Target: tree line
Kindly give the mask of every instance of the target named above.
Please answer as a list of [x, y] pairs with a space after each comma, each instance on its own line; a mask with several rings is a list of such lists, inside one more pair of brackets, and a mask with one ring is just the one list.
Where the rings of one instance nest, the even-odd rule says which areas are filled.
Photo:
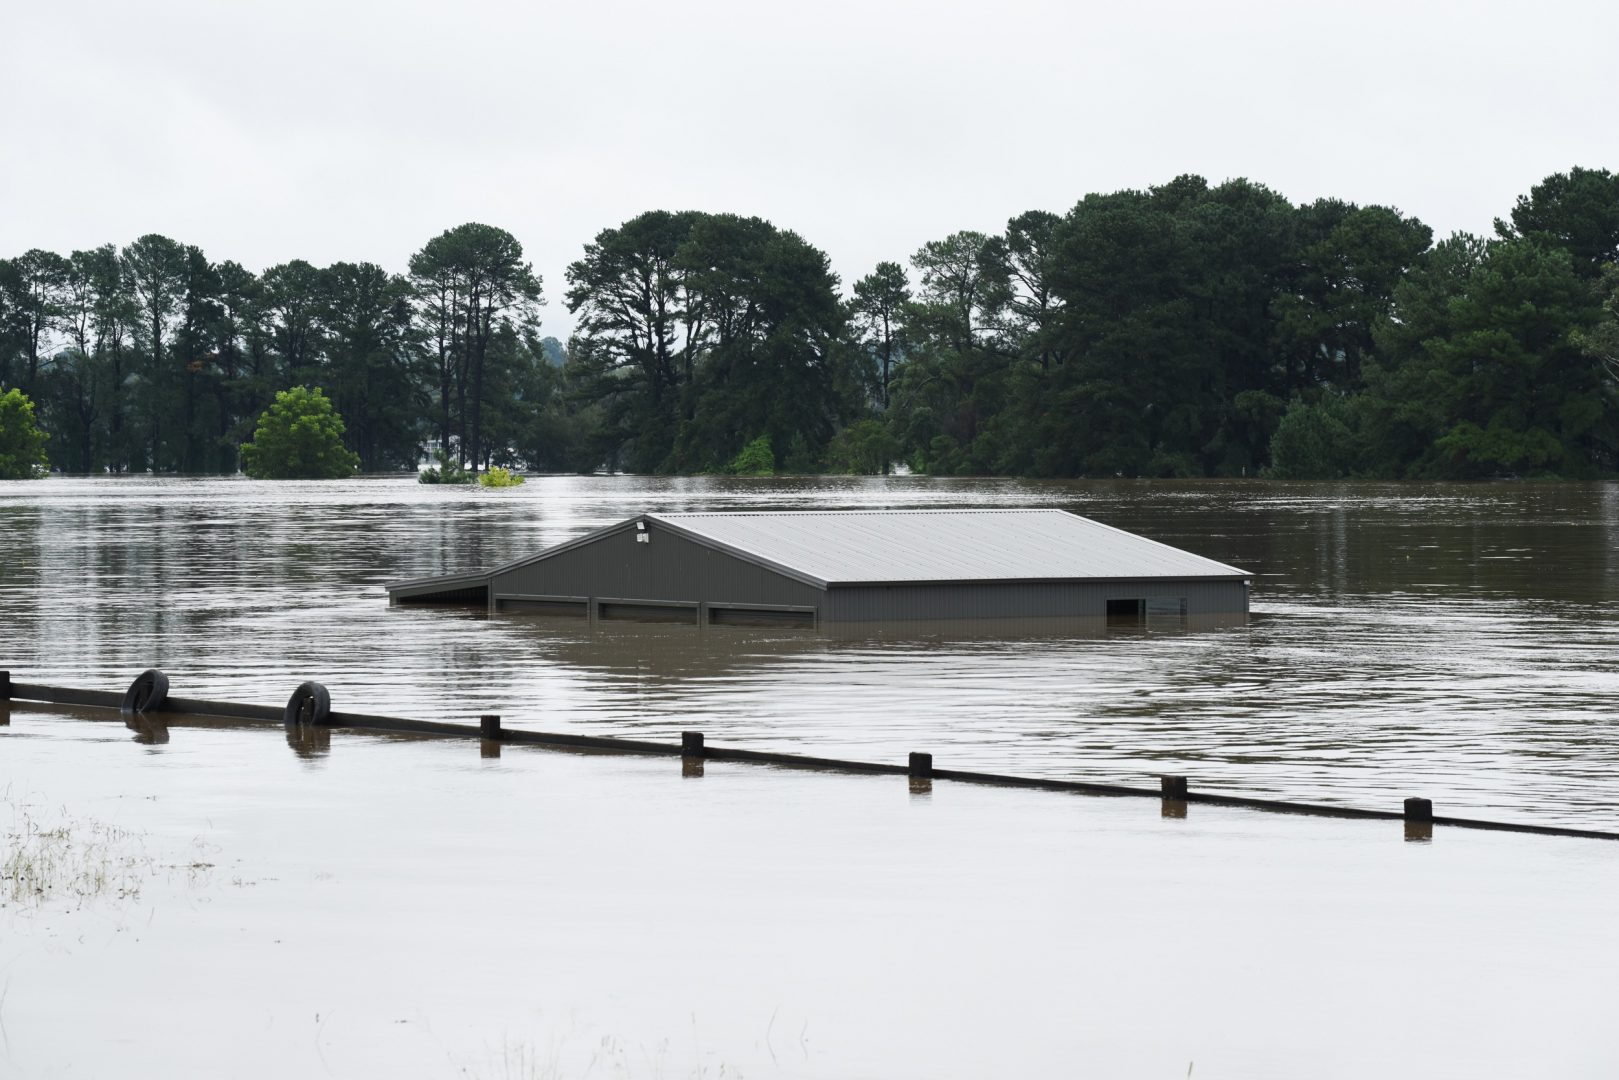
[[0, 386], [19, 389], [35, 401], [53, 465], [68, 472], [236, 472], [257, 419], [279, 391], [292, 386], [323, 387], [347, 421], [346, 441], [366, 471], [413, 468], [427, 440], [457, 447], [463, 461], [485, 459], [530, 419], [534, 401], [547, 398], [545, 343], [534, 335], [542, 287], [509, 232], [471, 223], [436, 236], [411, 258], [407, 274], [393, 274], [374, 264], [338, 262], [322, 269], [298, 259], [255, 274], [234, 261], [212, 263], [199, 248], [152, 233], [127, 244], [61, 254], [36, 249], [0, 263]]
[[66, 472], [236, 472], [258, 416], [287, 387], [321, 387], [347, 426], [342, 438], [367, 472], [414, 468], [431, 448], [474, 471], [497, 465], [538, 470], [884, 472], [896, 465], [943, 475], [1388, 477], [1599, 476], [1619, 470], [1619, 175], [1580, 167], [1535, 184], [1484, 237], [1459, 233], [1436, 244], [1427, 225], [1392, 208], [1325, 199], [1297, 205], [1256, 182], [1182, 176], [1155, 188], [1088, 195], [1065, 214], [1029, 210], [994, 235], [963, 230], [926, 244], [905, 262], [883, 262], [845, 291], [822, 250], [771, 222], [727, 214], [652, 211], [599, 233], [566, 272], [565, 302], [577, 325], [567, 345], [541, 335], [542, 284], [510, 232], [469, 223], [430, 239], [398, 274], [369, 263], [285, 263], [257, 273], [161, 235], [64, 255], [34, 249], [0, 263], [0, 393], [16, 388], [34, 402], [52, 465]]

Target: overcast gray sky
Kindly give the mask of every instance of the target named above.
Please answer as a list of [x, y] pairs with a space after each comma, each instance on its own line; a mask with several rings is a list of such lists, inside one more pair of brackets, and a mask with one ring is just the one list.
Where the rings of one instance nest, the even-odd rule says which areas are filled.
[[394, 271], [438, 231], [474, 219], [511, 230], [546, 280], [546, 329], [566, 337], [563, 271], [595, 233], [652, 207], [762, 215], [825, 250], [845, 282], [960, 228], [996, 231], [1023, 209], [1066, 210], [1085, 193], [1157, 184], [1185, 172], [1259, 180], [1297, 202], [1325, 196], [1398, 206], [1436, 229], [1482, 231], [1543, 175], [1578, 165], [1619, 169], [1619, 4], [1611, 0], [1457, 3], [1170, 2], [1133, 4], [842, 2], [794, 6], [731, 2], [550, 4], [219, 0], [10, 0], [0, 36], [0, 256], [39, 246], [64, 252], [157, 231], [259, 270], [286, 259], [374, 261]]

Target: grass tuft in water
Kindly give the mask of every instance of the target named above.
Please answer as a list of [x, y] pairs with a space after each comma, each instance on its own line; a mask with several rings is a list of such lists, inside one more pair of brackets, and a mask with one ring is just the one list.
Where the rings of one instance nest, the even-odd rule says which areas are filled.
[[144, 881], [156, 869], [153, 860], [146, 854], [140, 835], [106, 822], [91, 819], [44, 821], [30, 805], [11, 803], [13, 826], [6, 832], [0, 869], [0, 904], [34, 906], [62, 896], [82, 901], [98, 897], [137, 898]]
[[12, 797], [9, 791], [0, 792], [0, 801], [10, 812], [11, 825], [0, 835], [0, 908], [31, 910], [62, 899], [79, 906], [98, 899], [138, 900], [145, 885], [155, 877], [171, 878], [182, 873], [188, 886], [207, 885], [215, 868], [210, 847], [199, 837], [187, 857], [171, 862], [160, 862], [146, 851], [146, 834], [93, 818], [72, 818], [64, 808], [54, 815], [43, 813], [37, 804]]

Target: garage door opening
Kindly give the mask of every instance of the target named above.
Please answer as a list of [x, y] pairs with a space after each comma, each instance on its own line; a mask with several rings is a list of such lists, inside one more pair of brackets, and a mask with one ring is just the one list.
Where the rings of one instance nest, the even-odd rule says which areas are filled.
[[1146, 602], [1144, 598], [1121, 598], [1106, 600], [1106, 620], [1108, 626], [1139, 626], [1144, 624]]

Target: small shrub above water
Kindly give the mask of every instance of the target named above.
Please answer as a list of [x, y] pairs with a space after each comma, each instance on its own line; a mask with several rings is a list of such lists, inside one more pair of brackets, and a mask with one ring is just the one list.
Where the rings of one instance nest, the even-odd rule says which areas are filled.
[[494, 466], [478, 476], [478, 482], [482, 487], [495, 488], [513, 487], [523, 484], [524, 477], [501, 466]]
[[476, 474], [466, 469], [450, 457], [448, 453], [441, 449], [434, 452], [434, 456], [438, 463], [436, 467], [431, 466], [418, 473], [418, 482], [424, 484], [471, 484], [477, 479]]

